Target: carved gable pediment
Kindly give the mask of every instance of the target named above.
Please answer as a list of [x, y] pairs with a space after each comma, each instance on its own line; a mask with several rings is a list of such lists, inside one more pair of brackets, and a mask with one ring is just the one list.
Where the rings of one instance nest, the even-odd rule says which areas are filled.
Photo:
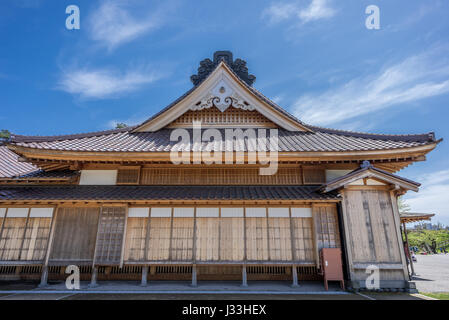
[[[186, 116], [181, 120], [176, 120], [186, 114], [192, 115], [192, 112], [198, 112], [206, 110], [218, 110], [218, 112], [225, 113], [231, 108], [243, 111], [254, 112], [236, 120], [241, 121], [245, 121], [234, 123], [234, 125], [244, 127], [249, 118], [264, 117], [263, 123], [271, 122], [270, 126], [276, 126], [291, 131], [310, 131], [299, 122], [284, 112], [278, 107], [273, 107], [273, 103], [259, 93], [242, 80], [230, 66], [223, 60], [218, 64], [213, 71], [207, 70], [202, 70], [201, 76], [205, 78], [180, 99], [160, 113], [145, 122], [134, 130], [135, 132], [156, 131], [160, 129], [179, 125], [179, 122], [185, 122]], [[238, 115], [243, 116], [242, 111]]]

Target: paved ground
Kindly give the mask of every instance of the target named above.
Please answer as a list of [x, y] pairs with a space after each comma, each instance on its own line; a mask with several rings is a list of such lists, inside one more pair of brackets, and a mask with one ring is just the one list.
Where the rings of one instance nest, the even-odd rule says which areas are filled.
[[192, 288], [185, 282], [173, 282], [162, 281], [150, 283], [148, 287], [140, 287], [137, 282], [100, 282], [98, 287], [92, 288], [87, 288], [88, 282], [81, 283], [81, 290], [77, 292], [66, 291], [64, 283], [52, 284], [44, 289], [38, 288], [36, 283], [23, 283], [13, 282], [0, 284], [0, 300], [158, 300], [162, 299], [167, 300], [411, 300], [421, 300], [423, 297], [401, 293], [370, 293], [356, 294], [342, 291], [336, 283], [330, 283], [330, 290], [326, 292], [321, 282], [305, 282], [298, 288], [291, 288], [288, 282], [250, 282], [248, 288], [241, 288], [239, 282], [199, 282], [198, 287]]
[[449, 292], [449, 254], [440, 254], [436, 255], [417, 255], [417, 262], [414, 263], [415, 273], [417, 274], [413, 278], [419, 292]]

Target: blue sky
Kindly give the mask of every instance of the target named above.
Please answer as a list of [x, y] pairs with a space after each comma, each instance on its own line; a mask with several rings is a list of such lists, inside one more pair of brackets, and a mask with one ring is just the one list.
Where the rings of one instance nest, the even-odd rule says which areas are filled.
[[[46, 0], [3, 0], [0, 4], [0, 127], [18, 134], [45, 135], [94, 131], [112, 128], [117, 121], [132, 124], [141, 122], [191, 88], [190, 75], [195, 74], [200, 60], [209, 57], [217, 50], [231, 50], [235, 56], [247, 61], [250, 72], [257, 77], [255, 87], [307, 123], [341, 129], [383, 133], [421, 133], [435, 131], [438, 138], [449, 138], [448, 118], [449, 80], [449, 2], [442, 0], [350, 0], [344, 1], [326, 0], [270, 1], [257, 0], [235, 1], [196, 1]], [[414, 211], [437, 212], [435, 220], [449, 225], [449, 148], [444, 140], [425, 162], [417, 163], [403, 170], [400, 174], [423, 183], [421, 192], [405, 196]], [[65, 29], [66, 7], [73, 4], [81, 9], [81, 30]], [[380, 30], [368, 30], [365, 26], [365, 8], [373, 3], [380, 8]]]

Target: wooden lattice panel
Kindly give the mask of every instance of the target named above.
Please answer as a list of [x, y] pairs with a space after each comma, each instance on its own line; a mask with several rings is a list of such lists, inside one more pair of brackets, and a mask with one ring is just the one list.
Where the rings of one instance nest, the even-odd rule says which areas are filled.
[[309, 262], [314, 262], [314, 250], [312, 224], [312, 218], [292, 218], [292, 232], [294, 251], [294, 259], [298, 261]]
[[133, 217], [128, 219], [127, 224], [125, 257], [124, 259], [127, 261], [140, 261], [146, 259], [146, 244], [148, 224], [149, 218], [139, 218]]
[[119, 264], [121, 259], [122, 247], [126, 218], [126, 207], [103, 207], [101, 210], [95, 253], [95, 263], [114, 264]]
[[117, 179], [117, 184], [138, 184], [139, 182], [140, 172], [140, 168], [121, 168], [118, 170]]
[[268, 218], [268, 228], [270, 255], [270, 260], [285, 261], [292, 260], [291, 240], [290, 231], [290, 218]]
[[19, 260], [21, 248], [23, 240], [27, 222], [27, 218], [5, 218], [1, 237], [0, 242], [0, 260]]
[[171, 123], [168, 127], [191, 127], [195, 121], [196, 122], [201, 121], [202, 127], [218, 126], [225, 127], [231, 127], [235, 126], [240, 127], [256, 127], [267, 128], [265, 127], [273, 128], [277, 126], [274, 123], [255, 110], [251, 111], [239, 109], [232, 107], [230, 107], [223, 112], [214, 107], [212, 108], [187, 112]]
[[218, 218], [197, 218], [196, 235], [196, 259], [200, 261], [215, 261], [219, 260], [219, 233], [220, 225], [219, 227], [220, 219]]
[[246, 240], [247, 256], [247, 260], [254, 261], [259, 261], [268, 260], [269, 256], [268, 235], [268, 229], [267, 218], [246, 218]]
[[144, 185], [302, 185], [301, 169], [294, 167], [287, 167], [285, 168], [279, 168], [277, 173], [273, 175], [259, 175], [259, 168], [146, 168], [142, 170], [141, 184]]
[[321, 184], [325, 183], [325, 170], [323, 169], [308, 168], [304, 168], [303, 171], [303, 176], [304, 184], [310, 184], [314, 185], [315, 184]]
[[172, 222], [172, 233], [170, 253], [172, 260], [185, 261], [191, 261], [193, 257], [193, 248], [194, 226], [194, 218], [175, 218]]
[[50, 230], [51, 222], [51, 218], [29, 218], [24, 238], [20, 259], [23, 260], [35, 260], [33, 261], [42, 260], [45, 258]]
[[318, 250], [322, 248], [340, 248], [340, 239], [338, 225], [338, 220], [336, 208], [335, 206], [317, 206], [313, 207], [313, 211], [314, 223], [316, 231], [317, 242]]
[[220, 256], [221, 260], [226, 261], [240, 261], [244, 259], [244, 248], [245, 244], [244, 229], [244, 218], [225, 218], [220, 220]]
[[165, 260], [169, 259], [170, 248], [171, 230], [171, 218], [166, 218], [152, 217], [150, 220], [150, 227], [149, 240], [147, 252], [147, 259], [156, 261]]

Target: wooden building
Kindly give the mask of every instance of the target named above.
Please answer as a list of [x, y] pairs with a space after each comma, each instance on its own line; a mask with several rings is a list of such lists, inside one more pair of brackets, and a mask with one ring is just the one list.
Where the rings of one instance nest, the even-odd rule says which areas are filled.
[[[361, 133], [317, 127], [303, 123], [253, 88], [255, 77], [249, 74], [245, 61], [233, 58], [229, 51], [214, 53], [214, 59], [202, 60], [197, 74], [191, 77], [194, 87], [141, 125], [108, 131], [56, 136], [13, 136], [0, 147], [0, 278], [5, 279], [28, 279], [41, 277], [43, 285], [49, 279], [64, 279], [66, 265], [80, 266], [82, 280], [129, 279], [146, 281], [161, 280], [232, 280], [286, 280], [296, 282], [320, 279], [320, 249], [325, 248], [342, 248], [344, 277], [351, 288], [365, 287], [366, 268], [371, 265], [379, 267], [381, 288], [409, 288], [410, 284], [401, 236], [397, 197], [409, 190], [418, 191], [419, 184], [396, 175], [397, 171], [415, 162], [424, 161], [426, 156], [438, 143], [433, 133], [410, 135], [388, 135]], [[223, 161], [208, 162], [200, 154], [210, 146], [208, 137], [195, 142], [193, 136], [190, 150], [179, 145], [179, 135], [173, 142], [170, 138], [179, 128], [192, 135], [212, 129], [214, 135], [253, 129], [277, 134], [275, 149], [267, 147], [267, 154], [275, 155], [276, 174], [260, 174], [268, 164], [252, 160], [255, 151], [249, 147], [255, 138], [248, 135], [242, 145], [214, 142], [210, 154]], [[183, 151], [188, 156], [180, 163], [173, 163], [172, 150]], [[226, 157], [221, 151], [231, 154], [231, 163]], [[202, 129], [194, 127], [200, 120]]]

